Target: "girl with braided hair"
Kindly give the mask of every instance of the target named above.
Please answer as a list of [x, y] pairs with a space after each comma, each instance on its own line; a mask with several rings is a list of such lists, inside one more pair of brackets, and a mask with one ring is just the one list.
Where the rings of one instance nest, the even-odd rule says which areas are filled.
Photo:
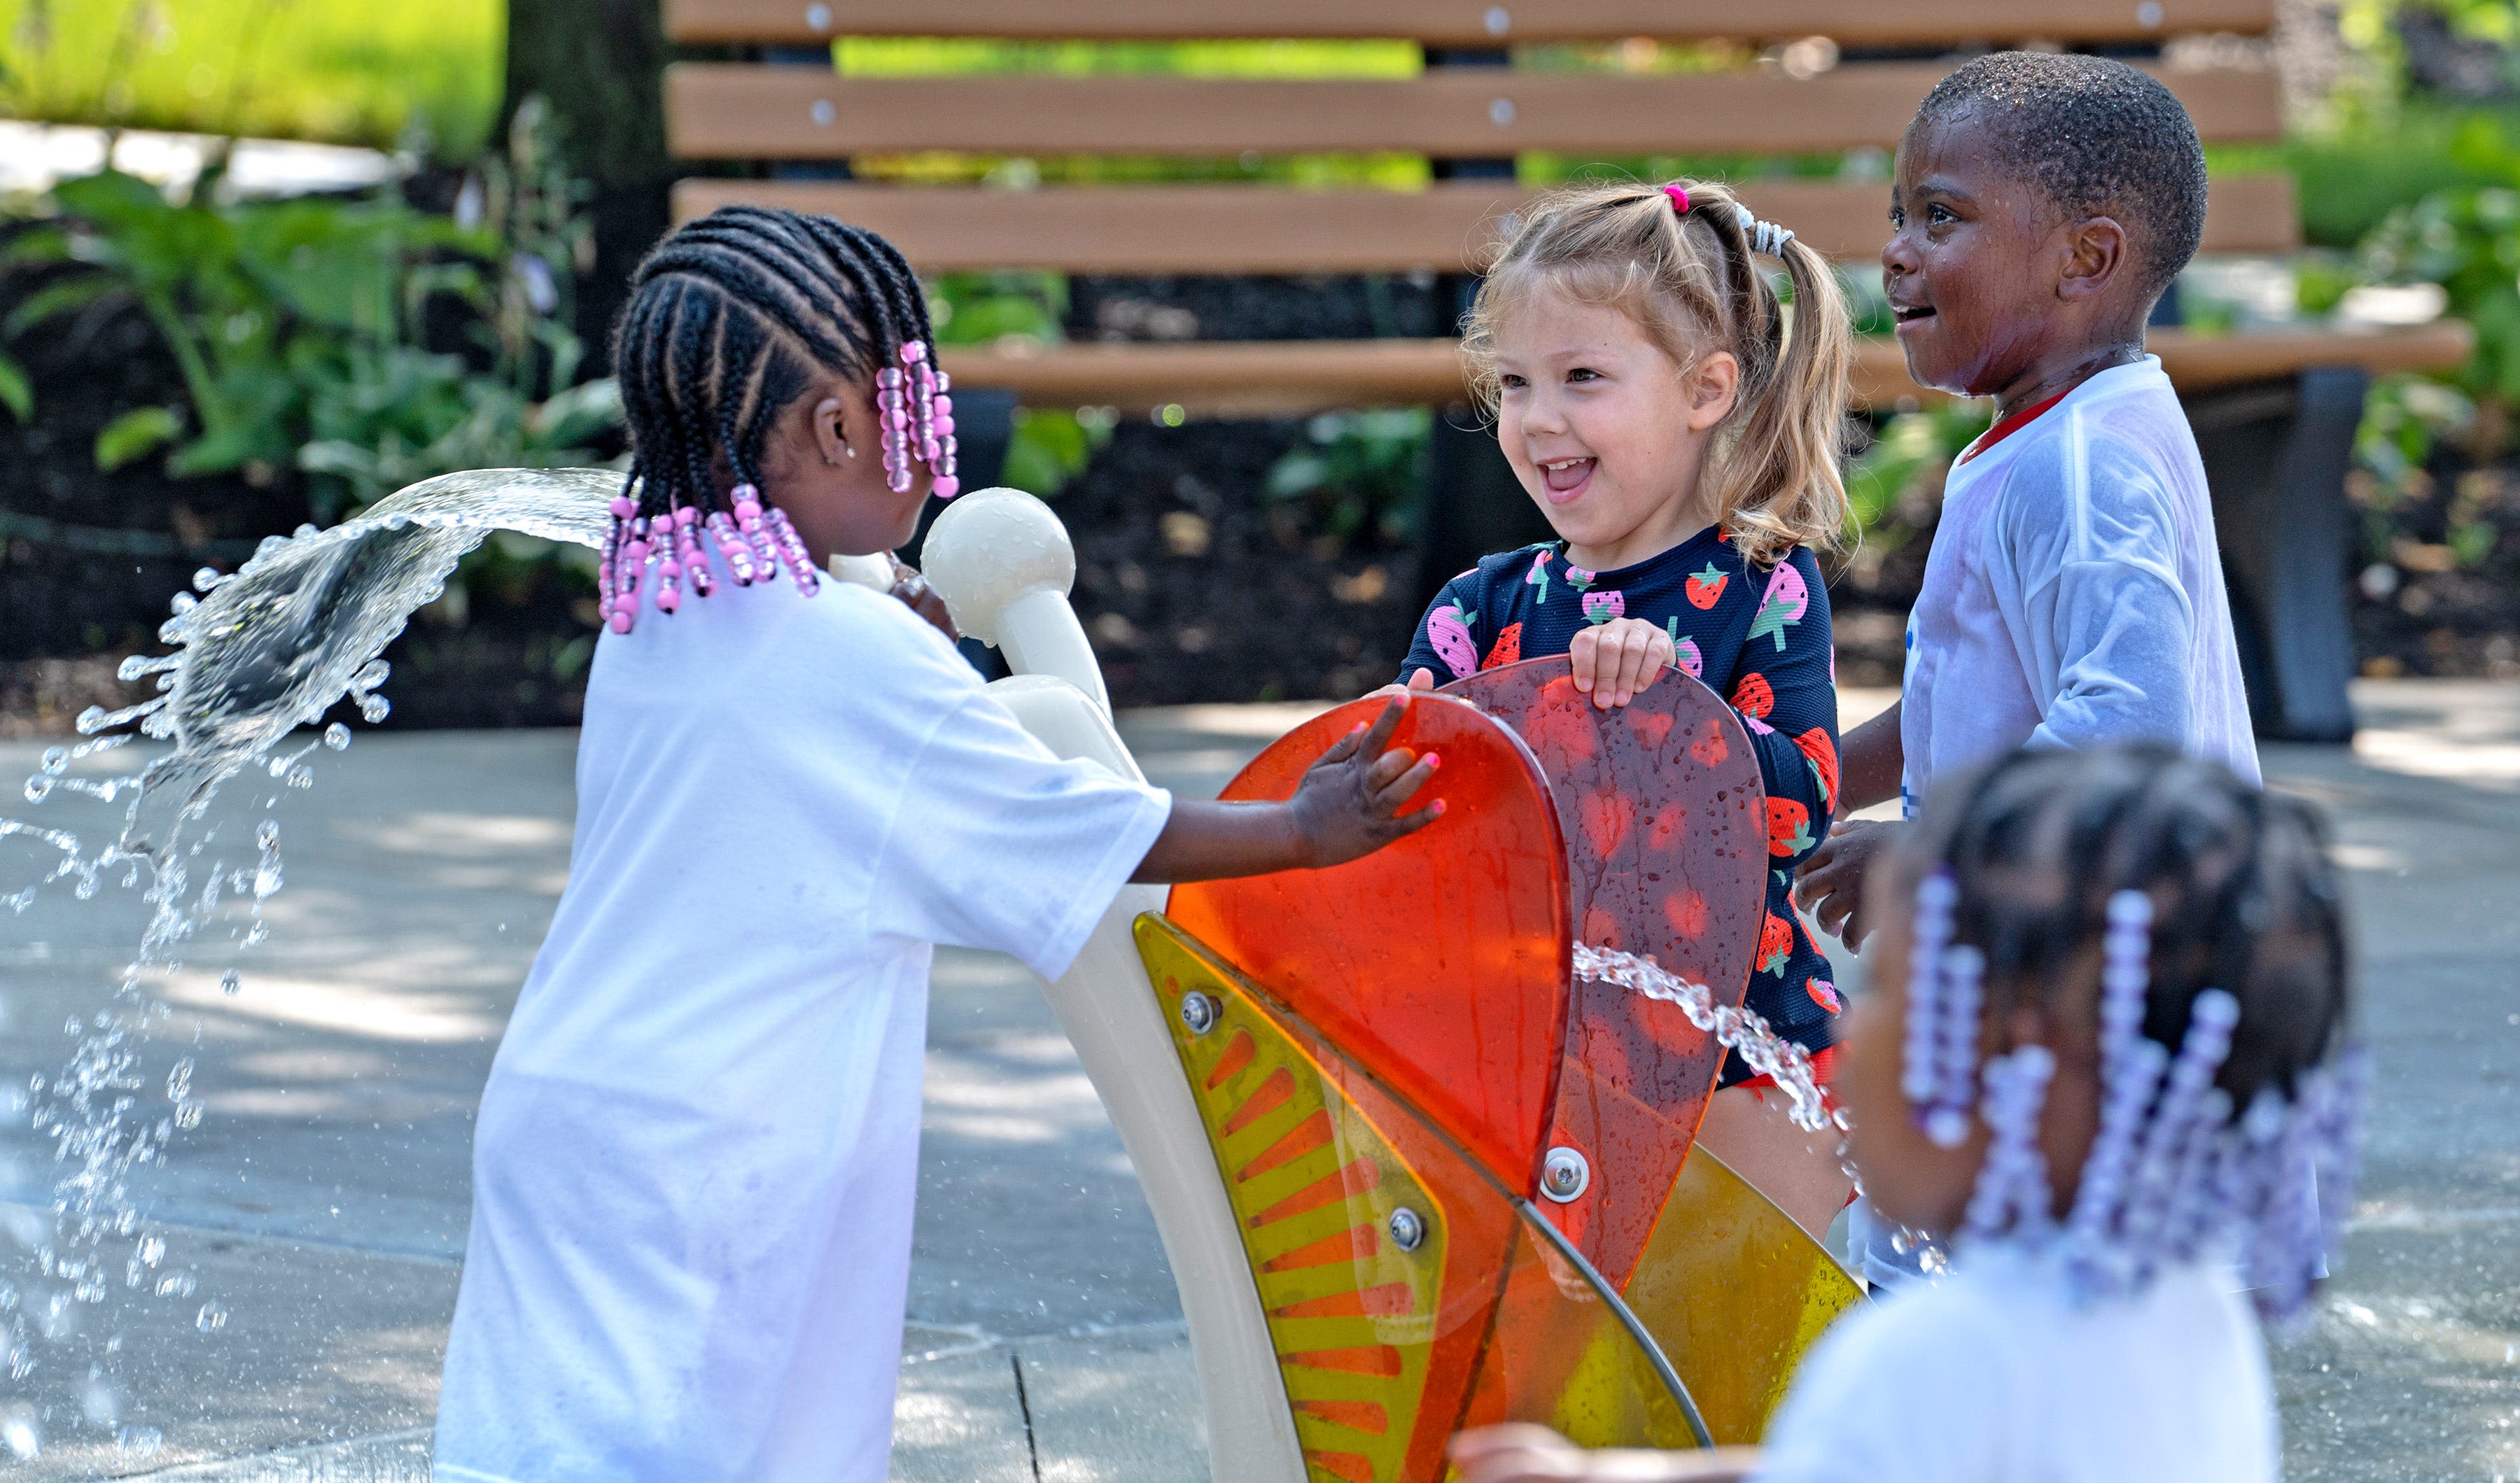
[[1334, 866], [1426, 825], [1443, 805], [1408, 808], [1438, 760], [1385, 747], [1401, 706], [1333, 746], [1284, 804], [1195, 803], [1051, 753], [987, 694], [941, 631], [899, 601], [816, 574], [832, 558], [888, 552], [911, 538], [923, 499], [955, 491], [952, 407], [916, 279], [889, 245], [839, 221], [731, 207], [673, 233], [638, 270], [615, 351], [634, 457], [603, 565], [604, 610], [578, 749], [579, 803], [569, 880], [503, 1039], [475, 1124], [472, 1220], [441, 1397], [433, 1469], [441, 1480], [882, 1481], [885, 1477], [910, 1251], [927, 977], [933, 943], [1004, 950], [1048, 978], [1063, 973], [1122, 885]]
[[1919, 820], [1874, 867], [1876, 900], [1895, 904], [1867, 949], [1874, 989], [1856, 1011], [1838, 1090], [1855, 1123], [1849, 1144], [1878, 1210], [1953, 1243], [1949, 1276], [1904, 1286], [1840, 1324], [1808, 1358], [1759, 1449], [1691, 1454], [1580, 1453], [1539, 1428], [1499, 1428], [1456, 1442], [1465, 1483], [1757, 1478], [1762, 1483], [2275, 1483], [2280, 1440], [2258, 1323], [2303, 1312], [2349, 1207], [2367, 1055], [2349, 1040], [2348, 951], [2322, 827], [2307, 805], [2262, 791], [2222, 766], [2150, 743], [2074, 751], [2023, 749], [1936, 786]]
[[[1813, 552], [1833, 547], [1850, 518], [1839, 468], [1848, 400], [1849, 315], [1830, 263], [1790, 232], [1755, 217], [1721, 184], [1683, 179], [1660, 187], [1621, 183], [1567, 188], [1525, 207], [1484, 276], [1463, 340], [1473, 384], [1496, 419], [1501, 451], [1560, 539], [1489, 557], [1446, 584], [1423, 619], [1400, 677], [1408, 687], [1426, 687], [1513, 660], [1568, 654], [1575, 686], [1602, 707], [1623, 705], [1669, 667], [1685, 670], [1730, 701], [1749, 735], [1768, 794], [1770, 879], [1745, 1005], [1828, 1072], [1839, 1002], [1830, 968], [1788, 900], [1791, 872], [1827, 837], [1838, 785], [1834, 661], [1826, 588]], [[1825, 1232], [1851, 1189], [1830, 1146], [1791, 1123], [1786, 1098], [1734, 1056], [1727, 1059], [1698, 1137], [1816, 1236]], [[1781, 263], [1792, 291], [1790, 324], [1763, 262]]]

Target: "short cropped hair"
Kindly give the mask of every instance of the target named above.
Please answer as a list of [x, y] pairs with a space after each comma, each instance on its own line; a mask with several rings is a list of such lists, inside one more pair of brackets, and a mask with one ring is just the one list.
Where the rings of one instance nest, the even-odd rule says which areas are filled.
[[2031, 182], [2066, 216], [2107, 214], [2127, 228], [2140, 258], [2147, 293], [2157, 297], [2193, 256], [2201, 240], [2207, 204], [2207, 167], [2199, 137], [2183, 106], [2160, 81], [2119, 61], [2083, 55], [2004, 52], [1976, 57], [1947, 75], [1922, 102], [1912, 126], [1970, 117], [1990, 128], [1998, 166]]

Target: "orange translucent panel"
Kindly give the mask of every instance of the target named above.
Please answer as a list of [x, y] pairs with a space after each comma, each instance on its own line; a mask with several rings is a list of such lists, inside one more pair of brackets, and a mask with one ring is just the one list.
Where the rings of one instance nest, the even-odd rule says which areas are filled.
[[[1540, 763], [1560, 818], [1567, 855], [1568, 920], [1587, 944], [1643, 954], [1710, 987], [1719, 1003], [1738, 1004], [1745, 992], [1764, 911], [1768, 852], [1761, 773], [1738, 719], [1713, 692], [1685, 674], [1668, 673], [1622, 708], [1600, 709], [1574, 688], [1565, 656], [1504, 665], [1455, 682], [1442, 692], [1471, 699], [1518, 733]], [[1723, 1051], [1672, 1007], [1645, 1001], [1615, 985], [1574, 984], [1551, 1142], [1585, 1153], [1594, 1177], [1577, 1200], [1544, 1211], [1614, 1283], [1627, 1281], [1682, 1168], [1721, 1068]]]
[[[1372, 855], [1332, 869], [1176, 886], [1169, 899], [1170, 918], [1428, 1115], [1510, 1187], [1531, 1193], [1550, 1130], [1569, 998], [1566, 856], [1549, 785], [1516, 736], [1465, 699], [1423, 696], [1410, 706], [1394, 744], [1441, 753], [1442, 766], [1426, 793], [1444, 798], [1449, 812], [1432, 826]], [[1283, 799], [1327, 747], [1385, 704], [1376, 698], [1336, 708], [1275, 742], [1226, 788], [1226, 799]]]
[[[1444, 1476], [1447, 1439], [1462, 1425], [1514, 1418], [1549, 1423], [1591, 1445], [1689, 1447], [1692, 1434], [1646, 1355], [1581, 1272], [1552, 1249], [1503, 1189], [1451, 1137], [1262, 990], [1163, 918], [1140, 918], [1137, 936], [1236, 1216], [1310, 1474], [1354, 1483], [1430, 1483]], [[1193, 992], [1210, 998], [1213, 1012], [1184, 1016], [1183, 1000]]]

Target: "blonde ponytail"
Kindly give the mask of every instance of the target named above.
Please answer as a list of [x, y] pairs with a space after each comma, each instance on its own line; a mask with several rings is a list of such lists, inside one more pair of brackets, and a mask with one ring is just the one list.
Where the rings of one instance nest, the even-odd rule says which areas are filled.
[[[1705, 473], [1721, 520], [1745, 558], [1771, 565], [1794, 545], [1832, 550], [1844, 539], [1849, 510], [1840, 468], [1849, 396], [1852, 320], [1828, 260], [1797, 239], [1756, 219], [1720, 184], [1684, 179], [1669, 186], [1606, 185], [1571, 187], [1544, 197], [1508, 227], [1511, 235], [1492, 251], [1462, 343], [1473, 393], [1492, 414], [1500, 401], [1495, 336], [1508, 309], [1544, 284], [1627, 313], [1680, 366], [1721, 349], [1741, 363], [1740, 390], [1733, 411], [1719, 427]], [[1792, 287], [1791, 316], [1754, 261], [1753, 246], [1775, 248]]]

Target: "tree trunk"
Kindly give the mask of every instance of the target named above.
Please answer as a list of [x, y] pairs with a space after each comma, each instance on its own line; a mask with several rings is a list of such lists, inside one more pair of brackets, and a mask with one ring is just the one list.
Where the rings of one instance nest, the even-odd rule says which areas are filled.
[[578, 332], [590, 351], [590, 371], [608, 372], [611, 327], [627, 297], [629, 275], [669, 224], [668, 190], [677, 170], [666, 153], [661, 98], [661, 72], [672, 52], [663, 35], [657, 0], [510, 0], [502, 132], [522, 99], [539, 93], [551, 108], [572, 174], [594, 186], [587, 207], [594, 218], [596, 262], [576, 296]]

